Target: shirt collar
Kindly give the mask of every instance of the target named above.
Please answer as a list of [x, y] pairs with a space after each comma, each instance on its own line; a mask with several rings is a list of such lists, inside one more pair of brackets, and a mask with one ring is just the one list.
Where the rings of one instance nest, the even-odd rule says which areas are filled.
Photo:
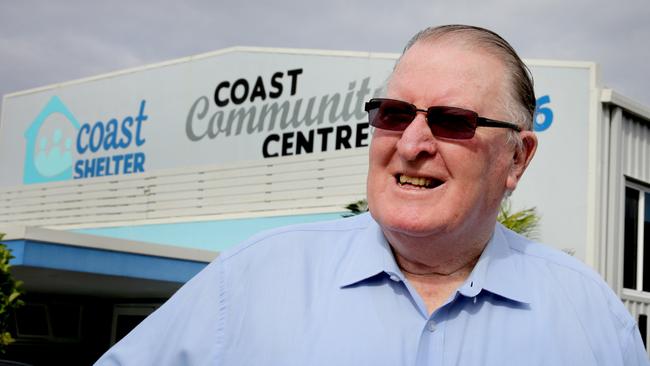
[[396, 263], [390, 246], [385, 237], [380, 227], [372, 217], [368, 214], [364, 214], [367, 218], [368, 225], [354, 241], [350, 245], [349, 251], [342, 260], [341, 271], [338, 277], [338, 285], [342, 287], [350, 286], [384, 272], [391, 276], [397, 276], [400, 280], [404, 280], [403, 276]]
[[[505, 229], [501, 224], [497, 224], [494, 232], [471, 274], [457, 292], [467, 297], [475, 297], [483, 290], [487, 291], [511, 300], [523, 303], [530, 303], [531, 296], [530, 289], [526, 284], [521, 271], [517, 267], [517, 261], [505, 235]], [[384, 235], [381, 228], [369, 214], [365, 214], [367, 219], [368, 225], [355, 240], [351, 243], [349, 252], [342, 260], [341, 272], [338, 278], [338, 285], [342, 287], [353, 285], [382, 273], [386, 273], [394, 280], [404, 281], [404, 277], [395, 260], [391, 248]]]
[[518, 262], [515, 258], [516, 255], [511, 248], [505, 234], [505, 229], [502, 225], [497, 223], [495, 230], [491, 238], [470, 275], [463, 285], [459, 288], [458, 292], [463, 295], [469, 297], [474, 297], [484, 290], [514, 301], [530, 304], [530, 300], [532, 296], [530, 287], [525, 282], [524, 276], [522, 276], [523, 271], [517, 268]]

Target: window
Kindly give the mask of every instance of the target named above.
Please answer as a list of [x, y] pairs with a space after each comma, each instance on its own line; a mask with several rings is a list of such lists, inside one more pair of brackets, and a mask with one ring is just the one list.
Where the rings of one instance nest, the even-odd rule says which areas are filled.
[[644, 346], [647, 348], [647, 315], [641, 314], [638, 318], [638, 326]]
[[159, 304], [119, 304], [114, 305], [113, 314], [113, 319], [111, 339], [111, 345], [115, 344], [125, 336], [150, 314], [158, 308]]
[[36, 303], [28, 302], [17, 310], [14, 317], [16, 326], [17, 335], [19, 339], [34, 338], [42, 338], [57, 342], [74, 342], [79, 341], [80, 337], [81, 317], [81, 305], [69, 303]]
[[43, 304], [26, 303], [25, 305], [17, 309], [15, 320], [16, 322], [17, 336], [22, 338], [26, 337], [35, 338], [33, 337], [48, 338], [51, 334], [51, 328], [47, 306]]
[[629, 289], [640, 291], [650, 292], [650, 188], [645, 187], [637, 184], [629, 183], [625, 191], [624, 241], [623, 266], [623, 287]]

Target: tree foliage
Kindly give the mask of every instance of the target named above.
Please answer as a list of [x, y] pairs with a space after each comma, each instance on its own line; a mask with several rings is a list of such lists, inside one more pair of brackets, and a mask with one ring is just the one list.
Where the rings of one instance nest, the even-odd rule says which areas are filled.
[[504, 200], [501, 205], [497, 220], [506, 227], [513, 231], [525, 236], [530, 239], [538, 239], [538, 231], [540, 220], [540, 216], [538, 215], [535, 207], [524, 209], [520, 211], [512, 212], [511, 204], [509, 200]]
[[[8, 345], [15, 341], [8, 330], [11, 316], [17, 308], [23, 305], [23, 301], [19, 298], [23, 293], [22, 282], [14, 279], [10, 272], [10, 260], [14, 258], [9, 249], [2, 243], [0, 243], [0, 352], [4, 353]], [[6, 234], [0, 233], [0, 242]]]
[[358, 201], [348, 204], [345, 208], [351, 212], [349, 213], [343, 214], [343, 217], [349, 217], [364, 213], [368, 211], [368, 206], [366, 198]]
[[[535, 207], [521, 210], [521, 211], [512, 212], [510, 201], [506, 199], [502, 202], [497, 220], [506, 227], [514, 231], [531, 239], [536, 239], [538, 234], [538, 229], [540, 221], [540, 216], [538, 215]], [[368, 206], [366, 198], [349, 204], [345, 208], [351, 212], [342, 215], [344, 217], [348, 217], [357, 215], [368, 211]]]

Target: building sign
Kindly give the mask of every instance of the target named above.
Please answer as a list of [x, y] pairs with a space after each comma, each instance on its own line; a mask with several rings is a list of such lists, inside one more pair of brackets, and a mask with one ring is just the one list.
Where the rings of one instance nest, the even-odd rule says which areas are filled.
[[[246, 160], [270, 159], [274, 157], [317, 153], [368, 146], [371, 132], [363, 106], [368, 99], [383, 95], [385, 84], [395, 61], [395, 56], [376, 57], [289, 52], [265, 52], [258, 49], [217, 53], [200, 58], [180, 60], [172, 63], [72, 82], [31, 92], [18, 93], [5, 97], [0, 135], [0, 166], [11, 173], [0, 176], [0, 186], [7, 186], [107, 176], [117, 176], [177, 167], [207, 165]], [[538, 100], [538, 113], [535, 119], [536, 130], [545, 131], [551, 126], [553, 118], [551, 95], [545, 94]]]
[[141, 147], [146, 141], [142, 133], [142, 125], [148, 118], [145, 112], [146, 100], [141, 101], [137, 115], [115, 118], [80, 124], [75, 116], [57, 96], [53, 96], [25, 131], [25, 144], [23, 180], [24, 184], [52, 182], [64, 180], [138, 173], [145, 171], [145, 152], [124, 152], [133, 146]]
[[378, 95], [382, 91], [369, 89], [370, 77], [343, 83], [342, 87], [347, 86], [348, 91], [308, 97], [298, 93], [301, 88], [299, 77], [304, 72], [302, 68], [275, 72], [266, 83], [261, 75], [250, 79], [242, 78], [232, 81], [220, 81], [217, 85], [212, 99], [204, 95], [197, 98], [192, 104], [187, 115], [185, 132], [189, 141], [212, 140], [232, 140], [243, 136], [264, 135], [261, 146], [257, 146], [259, 157], [266, 158], [362, 147], [368, 146], [369, 124], [363, 121], [366, 117], [363, 107], [365, 101], [373, 95]]
[[209, 165], [351, 149], [369, 146], [370, 130], [363, 107], [365, 101], [381, 94], [396, 57], [383, 57], [320, 55], [309, 52], [268, 52], [261, 50], [234, 50], [82, 80], [5, 96], [0, 134], [0, 167], [12, 173], [0, 175], [0, 187], [107, 176], [119, 176], [180, 167]]

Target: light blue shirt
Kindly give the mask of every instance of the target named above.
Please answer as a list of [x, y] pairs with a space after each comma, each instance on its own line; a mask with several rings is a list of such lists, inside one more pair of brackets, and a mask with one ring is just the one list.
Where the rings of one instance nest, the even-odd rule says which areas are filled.
[[648, 359], [633, 319], [616, 296], [596, 273], [577, 260], [556, 250], [531, 242], [499, 225], [468, 279], [444, 305], [429, 316], [423, 301], [401, 272], [377, 223], [367, 214], [355, 218], [281, 228], [258, 235], [222, 254], [98, 361], [96, 365], [235, 365], [239, 366], [282, 365], [500, 365], [649, 365]]

